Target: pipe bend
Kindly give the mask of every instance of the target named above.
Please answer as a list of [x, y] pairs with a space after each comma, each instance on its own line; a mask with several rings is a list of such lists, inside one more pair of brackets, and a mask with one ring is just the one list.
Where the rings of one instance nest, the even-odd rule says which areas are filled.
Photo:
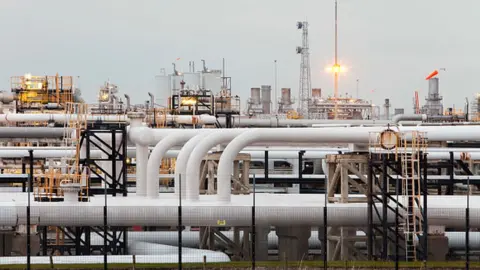
[[[198, 144], [207, 136], [213, 131], [208, 130], [207, 132], [198, 134], [186, 142], [178, 154], [177, 159], [175, 165], [175, 175], [174, 184], [175, 194], [181, 194], [182, 199], [186, 197], [186, 175], [187, 165], [188, 159], [191, 153]], [[182, 189], [180, 193], [180, 184]], [[181, 184], [179, 183], [181, 179]]]
[[159, 193], [158, 173], [161, 162], [167, 151], [174, 146], [181, 144], [192, 138], [196, 133], [188, 131], [189, 132], [178, 133], [174, 133], [169, 135], [159, 142], [156, 145], [152, 151], [148, 160], [147, 167], [147, 196], [153, 198], [158, 197]]
[[399, 122], [404, 121], [426, 121], [428, 118], [429, 117], [425, 114], [414, 114], [412, 115], [401, 114], [393, 116], [392, 120], [392, 124], [397, 125]]
[[239, 152], [247, 146], [255, 142], [263, 143], [282, 142], [287, 142], [291, 144], [300, 143], [368, 143], [371, 135], [368, 129], [360, 128], [305, 128], [301, 130], [288, 128], [281, 128], [279, 129], [252, 129], [241, 134], [233, 139], [224, 150], [218, 165], [217, 176], [217, 189], [218, 199], [223, 202], [229, 202], [231, 195], [231, 186], [232, 164]]
[[186, 199], [192, 201], [199, 200], [200, 168], [201, 162], [208, 151], [216, 145], [228, 142], [245, 131], [241, 129], [223, 129], [225, 130], [220, 130], [204, 138], [193, 150], [188, 158], [186, 176], [187, 180]]

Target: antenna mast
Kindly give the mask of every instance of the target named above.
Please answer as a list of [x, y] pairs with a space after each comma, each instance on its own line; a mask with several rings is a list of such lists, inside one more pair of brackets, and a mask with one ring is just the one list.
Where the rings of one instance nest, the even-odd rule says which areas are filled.
[[309, 55], [308, 25], [307, 20], [302, 22], [297, 22], [297, 29], [302, 29], [302, 47], [298, 46], [296, 49], [297, 54], [301, 55], [300, 73], [299, 86], [299, 112], [305, 119], [309, 119], [309, 113], [308, 109], [310, 97], [311, 87], [311, 77]]

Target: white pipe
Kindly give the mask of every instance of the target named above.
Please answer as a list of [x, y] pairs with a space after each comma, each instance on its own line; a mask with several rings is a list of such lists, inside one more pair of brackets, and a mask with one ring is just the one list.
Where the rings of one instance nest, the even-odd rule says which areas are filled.
[[[178, 246], [178, 239], [176, 236], [179, 232], [165, 231], [145, 231], [137, 232], [129, 231], [127, 236], [129, 241], [133, 242], [140, 241], [148, 241], [149, 243], [153, 243], [165, 245]], [[448, 239], [449, 248], [457, 250], [464, 250], [465, 246], [465, 232], [460, 231], [458, 232], [445, 232], [445, 235]], [[200, 233], [197, 231], [184, 231], [182, 234], [182, 246], [190, 248], [198, 248], [200, 243]], [[309, 243], [309, 249], [321, 249], [321, 243], [318, 231], [311, 231], [311, 235], [308, 241]], [[470, 232], [470, 246], [471, 250], [480, 250], [480, 232]], [[271, 231], [268, 235], [268, 249], [278, 249], [278, 237], [275, 231]], [[95, 234], [91, 234], [91, 241], [102, 245], [103, 240]], [[234, 239], [234, 231], [223, 231], [222, 234], [233, 241]], [[365, 233], [361, 231], [357, 231], [357, 236], [365, 236]], [[359, 241], [355, 246], [364, 247], [364, 243]], [[240, 230], [240, 239], [243, 239], [243, 232]], [[221, 248], [221, 244], [216, 244], [216, 247]]]
[[[148, 242], [148, 240], [144, 241], [136, 241], [129, 243], [128, 248], [129, 254], [134, 255], [166, 255], [178, 258], [179, 250], [178, 246], [165, 245], [161, 244]], [[190, 248], [182, 247], [182, 257], [188, 258], [187, 262], [192, 260], [196, 262], [203, 261], [205, 255], [207, 262], [229, 262], [230, 260], [229, 256], [224, 253], [210, 250]]]
[[[63, 123], [69, 121], [85, 120], [90, 121], [97, 121], [120, 122], [129, 122], [129, 116], [125, 115], [95, 115], [89, 114], [80, 116], [76, 114], [23, 114], [9, 113], [7, 114], [0, 114], [0, 123], [25, 122], [44, 122], [53, 121], [59, 123]], [[195, 123], [202, 124], [215, 124], [217, 120], [215, 116], [207, 115], [166, 115], [166, 120], [169, 122], [175, 122], [181, 124], [191, 124]]]
[[[37, 265], [50, 265], [50, 259], [53, 259], [53, 265], [78, 264], [95, 264], [102, 265], [104, 261], [104, 255], [88, 255], [86, 256], [31, 256], [31, 264]], [[135, 264], [157, 264], [161, 263], [166, 264], [173, 264], [178, 263], [178, 256], [174, 256], [173, 254], [169, 254], [165, 255], [139, 255], [135, 256]], [[129, 255], [108, 255], [107, 260], [109, 264], [133, 264], [133, 256]], [[0, 265], [27, 265], [27, 257], [23, 256], [14, 256], [12, 257], [3, 257], [0, 261]], [[203, 256], [193, 256], [189, 254], [182, 255], [182, 262], [187, 263], [203, 263]], [[207, 256], [207, 262], [229, 262], [230, 260], [226, 261], [225, 256]]]
[[[219, 201], [230, 202], [231, 186], [232, 164], [235, 158], [243, 148], [255, 142], [277, 142], [300, 143], [308, 142], [309, 143], [337, 143], [341, 142], [356, 143], [364, 143], [369, 141], [370, 133], [352, 128], [336, 128], [326, 129], [306, 128], [301, 130], [291, 129], [252, 129], [239, 135], [228, 144], [223, 153], [220, 159], [217, 172], [217, 192]], [[191, 171], [193, 176], [195, 168], [188, 166]], [[197, 195], [192, 195], [192, 199], [198, 198], [198, 192]], [[195, 186], [187, 188], [192, 188], [196, 193]]]
[[393, 116], [393, 117], [391, 122], [396, 125], [397, 124], [402, 121], [426, 121], [428, 118], [429, 117], [425, 114], [418, 114], [410, 115], [401, 114]]
[[[323, 210], [324, 194], [256, 194], [256, 221], [257, 225], [286, 226], [317, 226], [323, 222]], [[178, 221], [178, 198], [172, 194], [166, 194], [161, 201], [134, 196], [122, 197], [108, 197], [107, 222], [112, 226], [135, 226], [139, 224], [146, 226], [176, 226]], [[213, 196], [202, 195], [201, 203], [185, 201], [182, 205], [182, 216], [185, 226], [218, 226], [218, 220], [224, 220], [227, 226], [247, 226], [251, 225], [252, 194], [240, 196], [233, 196], [229, 206], [222, 202], [215, 201]], [[91, 197], [90, 202], [72, 204], [67, 202], [58, 203], [52, 202], [38, 202], [31, 200], [32, 225], [49, 226], [103, 226], [104, 197]], [[444, 196], [429, 195], [428, 199], [429, 207], [428, 215], [429, 225], [441, 225], [461, 230], [464, 228], [466, 200], [465, 196], [449, 196], [447, 201]], [[346, 226], [359, 227], [368, 225], [367, 213], [368, 209], [367, 203], [352, 203], [348, 204], [328, 204], [328, 226]], [[23, 193], [1, 193], [0, 200], [0, 226], [12, 226], [26, 224], [26, 214], [27, 196]], [[480, 196], [470, 196], [470, 212], [471, 216], [480, 216]], [[480, 228], [480, 219], [471, 219], [472, 228]], [[394, 221], [394, 213], [389, 211], [388, 222]], [[375, 215], [373, 223], [379, 224], [380, 220]], [[381, 211], [381, 204], [377, 204], [378, 209]], [[356, 196], [362, 199], [366, 196]], [[395, 203], [389, 202], [392, 207]]]
[[166, 137], [157, 144], [151, 153], [148, 160], [147, 169], [147, 196], [151, 198], [157, 198], [159, 194], [159, 189], [158, 174], [160, 165], [163, 158], [165, 154], [171, 147], [184, 143], [193, 137], [197, 134], [196, 130], [185, 130], [179, 134], [172, 134]]
[[181, 180], [182, 191], [186, 191], [187, 186], [186, 179], [187, 162], [190, 155], [193, 150], [197, 145], [201, 141], [213, 131], [206, 133], [201, 133], [197, 135], [188, 141], [182, 148], [179, 154], [178, 154], [175, 166], [175, 177], [174, 182], [175, 194], [181, 194], [181, 199], [184, 199], [186, 196], [186, 192], [180, 192], [180, 182]]
[[223, 129], [210, 135], [202, 140], [194, 149], [191, 154], [188, 160], [187, 167], [187, 181], [186, 200], [198, 200], [199, 192], [199, 187], [200, 183], [199, 179], [200, 175], [200, 168], [201, 162], [204, 157], [210, 149], [216, 145], [226, 143], [230, 141], [236, 137], [244, 132], [248, 132], [243, 129]]

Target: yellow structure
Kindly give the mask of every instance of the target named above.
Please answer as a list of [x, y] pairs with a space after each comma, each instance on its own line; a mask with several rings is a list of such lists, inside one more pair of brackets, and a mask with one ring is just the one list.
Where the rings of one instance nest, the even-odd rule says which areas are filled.
[[11, 91], [17, 95], [17, 109], [20, 113], [25, 110], [37, 110], [44, 109], [47, 104], [50, 104], [50, 107], [56, 109], [65, 109], [65, 104], [68, 103], [73, 102], [73, 76], [60, 76], [57, 74], [54, 76], [33, 76], [30, 74], [26, 74], [23, 76], [17, 76], [11, 77]]

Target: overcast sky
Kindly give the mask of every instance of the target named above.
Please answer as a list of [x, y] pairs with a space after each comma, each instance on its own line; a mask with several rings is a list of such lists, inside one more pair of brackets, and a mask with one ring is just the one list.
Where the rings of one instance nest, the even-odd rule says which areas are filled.
[[[129, 0], [0, 0], [0, 89], [9, 90], [9, 77], [29, 72], [38, 75], [53, 74], [80, 76], [79, 85], [87, 102], [95, 101], [98, 88], [109, 78], [119, 86], [121, 92], [130, 94], [134, 102], [148, 100], [147, 91], [155, 92], [155, 77], [163, 67], [171, 73], [171, 63], [180, 58], [178, 69], [188, 71], [188, 61], [195, 60], [197, 68], [201, 66], [200, 59], [206, 59], [208, 68], [220, 69], [223, 56], [227, 63], [227, 75], [232, 77], [233, 93], [241, 96], [244, 104], [251, 87], [274, 83], [274, 60], [278, 60], [278, 88], [291, 87], [296, 98], [298, 92], [300, 56], [295, 53], [295, 47], [301, 44], [301, 32], [296, 29], [296, 22], [307, 18], [310, 25], [312, 88], [322, 88], [325, 95], [332, 94], [333, 78], [324, 69], [333, 62], [334, 48], [334, 0]], [[453, 105], [463, 108], [465, 96], [471, 99], [479, 89], [478, 81], [480, 37], [478, 30], [480, 23], [480, 1], [476, 0], [396, 0], [339, 0], [339, 60], [349, 70], [340, 78], [340, 92], [354, 94], [358, 78], [361, 96], [378, 104], [389, 96], [394, 107], [404, 107], [410, 112], [415, 89], [419, 90], [422, 104], [428, 87], [424, 77], [434, 69], [446, 68], [446, 72], [440, 73], [440, 89], [446, 107]]]

